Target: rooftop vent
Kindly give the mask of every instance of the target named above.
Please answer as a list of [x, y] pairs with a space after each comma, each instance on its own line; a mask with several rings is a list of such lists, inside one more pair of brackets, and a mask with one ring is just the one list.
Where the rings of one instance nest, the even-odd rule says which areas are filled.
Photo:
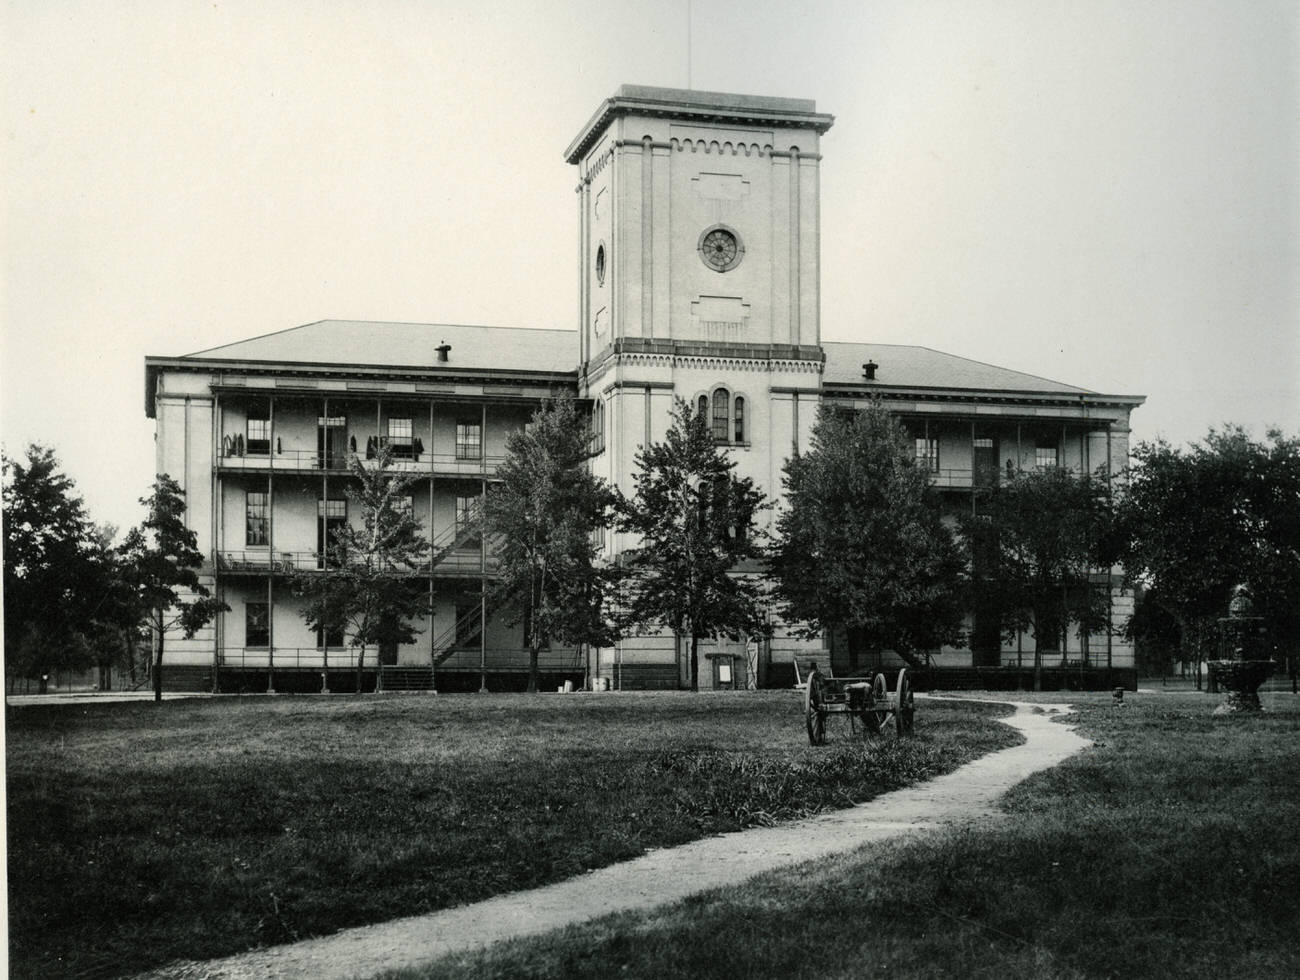
[[449, 354], [452, 346], [444, 342], [436, 348], [438, 357], [437, 358], [438, 362], [444, 363], [449, 361]]
[[870, 381], [876, 380], [876, 371], [879, 365], [873, 360], [863, 364], [863, 375], [865, 380]]

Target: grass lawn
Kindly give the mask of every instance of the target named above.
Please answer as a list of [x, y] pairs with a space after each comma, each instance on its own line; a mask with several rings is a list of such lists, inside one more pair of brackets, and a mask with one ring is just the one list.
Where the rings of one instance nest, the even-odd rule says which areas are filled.
[[623, 915], [389, 976], [409, 980], [443, 977], [824, 978], [1297, 977], [1300, 972], [1300, 703], [1290, 694], [1266, 694], [1267, 715], [1223, 720], [1209, 715], [1219, 696], [1180, 692], [1128, 695], [1125, 708], [1112, 709], [1108, 695], [1026, 695], [1025, 699], [1074, 701], [1095, 747], [1021, 784], [1005, 799], [1005, 820], [862, 850], [832, 865], [789, 869], [648, 913]]
[[207, 958], [436, 909], [563, 879], [665, 845], [848, 804], [950, 769], [1021, 738], [993, 720], [1003, 708], [925, 702], [918, 711], [916, 738], [865, 743], [840, 736], [847, 726], [834, 726], [832, 745], [812, 750], [803, 731], [801, 698], [795, 691], [696, 695], [281, 697], [9, 708], [6, 714], [11, 967], [14, 977], [111, 976], [134, 972], [178, 958]]

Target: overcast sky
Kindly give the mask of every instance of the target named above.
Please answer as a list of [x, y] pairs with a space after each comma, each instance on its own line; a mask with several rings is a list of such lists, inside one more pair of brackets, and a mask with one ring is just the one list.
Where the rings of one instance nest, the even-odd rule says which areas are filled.
[[36, 0], [5, 5], [2, 291], [3, 445], [12, 456], [33, 439], [54, 446], [97, 520], [133, 524], [153, 470], [152, 423], [144, 417], [143, 357], [177, 355], [329, 317], [574, 328], [577, 309], [575, 173], [561, 153], [601, 101], [624, 82], [815, 99], [837, 122], [822, 142], [822, 339], [920, 344], [1101, 391], [1148, 395], [1134, 417], [1135, 438], [1188, 442], [1225, 421], [1300, 432], [1300, 3], [1245, 0], [768, 3], [670, 2], [205, 2], [65, 3]]

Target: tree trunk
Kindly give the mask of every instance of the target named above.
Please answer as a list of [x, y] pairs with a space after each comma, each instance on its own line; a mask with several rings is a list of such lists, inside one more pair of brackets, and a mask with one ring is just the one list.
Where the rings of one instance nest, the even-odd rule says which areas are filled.
[[691, 638], [690, 668], [691, 670], [691, 692], [698, 692], [699, 688], [698, 669], [698, 634], [692, 631]]
[[162, 677], [161, 668], [163, 660], [164, 644], [165, 635], [160, 623], [157, 632], [157, 645], [154, 664], [152, 670], [153, 678], [154, 700], [159, 703], [162, 699]]
[[530, 655], [529, 676], [527, 688], [527, 693], [536, 693], [538, 689], [538, 679], [539, 647], [535, 640], [530, 646]]
[[364, 660], [366, 647], [363, 643], [359, 649], [358, 659], [356, 671], [356, 685], [355, 694], [359, 696], [362, 692]]

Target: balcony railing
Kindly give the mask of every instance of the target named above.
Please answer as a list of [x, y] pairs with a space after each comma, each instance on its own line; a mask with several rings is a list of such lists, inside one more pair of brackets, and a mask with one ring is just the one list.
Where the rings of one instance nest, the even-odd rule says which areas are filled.
[[[338, 566], [336, 557], [313, 551], [239, 551], [221, 550], [214, 553], [214, 564], [217, 571], [222, 574], [285, 575], [303, 572], [327, 571]], [[483, 558], [476, 544], [472, 549], [459, 550], [448, 548], [434, 552], [429, 559], [415, 567], [399, 566], [393, 570], [400, 575], [444, 575], [477, 574], [483, 567]], [[498, 564], [489, 553], [486, 558], [486, 569], [490, 574]]]
[[943, 489], [964, 489], [992, 487], [998, 485], [1002, 471], [992, 468], [986, 469], [958, 468], [948, 467], [930, 468], [918, 463], [921, 469], [927, 469], [933, 485]]
[[[475, 647], [455, 649], [443, 658], [437, 667], [438, 671], [477, 671], [481, 666], [489, 671], [502, 672], [523, 672], [529, 669], [529, 651], [518, 647], [492, 648], [482, 651]], [[578, 670], [583, 669], [583, 659], [579, 649], [564, 647], [539, 651], [539, 671], [554, 672]]]
[[[273, 664], [278, 669], [306, 668], [323, 669], [327, 666], [331, 669], [355, 668], [360, 651], [358, 647], [332, 647], [327, 651], [318, 648], [264, 647], [228, 647], [220, 650], [220, 666], [246, 668], [267, 668]], [[373, 667], [377, 661], [377, 648], [372, 646], [366, 649], [366, 665]]]
[[[232, 470], [347, 473], [354, 459], [369, 469], [377, 465], [377, 451], [322, 452], [315, 450], [289, 449], [257, 453], [241, 452], [223, 449], [216, 462], [219, 469]], [[397, 473], [476, 476], [494, 472], [505, 459], [504, 455], [485, 454], [469, 457], [456, 453], [415, 452], [411, 446], [395, 447], [389, 462], [389, 470]]]
[[[220, 650], [220, 665], [228, 668], [265, 669], [273, 666], [277, 669], [355, 669], [361, 651], [357, 646], [332, 647], [327, 651], [317, 648], [277, 647], [273, 648], [263, 647], [227, 647]], [[455, 650], [439, 664], [438, 670], [479, 670], [481, 665], [491, 671], [527, 671], [529, 664], [529, 650], [513, 647], [480, 649], [475, 646]], [[580, 650], [565, 647], [539, 651], [539, 669], [543, 671], [560, 671], [582, 669], [583, 662]], [[398, 666], [428, 667], [429, 663], [427, 651], [417, 639], [418, 659], [414, 659], [410, 647], [403, 649], [404, 663]], [[364, 667], [372, 670], [378, 662], [378, 650], [374, 645], [366, 648]]]

